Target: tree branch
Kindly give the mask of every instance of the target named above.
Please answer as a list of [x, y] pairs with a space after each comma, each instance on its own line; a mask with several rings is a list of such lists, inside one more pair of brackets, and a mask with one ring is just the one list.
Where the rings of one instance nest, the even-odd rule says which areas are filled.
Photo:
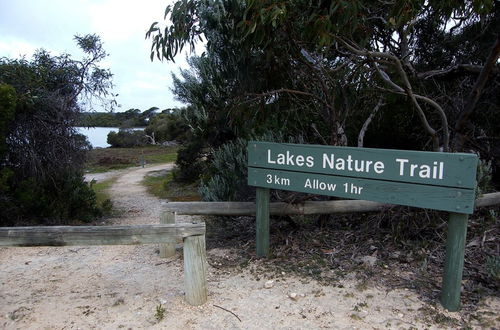
[[383, 97], [382, 94], [379, 98], [378, 102], [364, 123], [359, 133], [358, 138], [358, 147], [363, 147], [364, 141], [364, 137], [368, 127], [379, 110], [385, 104], [383, 101]]
[[[416, 77], [425, 80], [433, 78], [442, 78], [454, 74], [459, 75], [463, 75], [480, 74], [485, 66], [478, 65], [468, 64], [458, 64], [460, 65], [455, 65], [447, 68], [435, 70], [426, 71], [426, 72], [417, 73]], [[500, 74], [500, 67], [493, 67], [491, 71], [492, 74]]]
[[[396, 93], [405, 93], [410, 99], [415, 107], [425, 129], [429, 135], [431, 135], [433, 142], [433, 149], [436, 151], [440, 150], [439, 142], [439, 138], [435, 129], [431, 127], [422, 108], [417, 100], [417, 98], [413, 92], [411, 84], [399, 58], [392, 54], [380, 52], [374, 52], [361, 49], [356, 47], [339, 37], [335, 36], [347, 49], [357, 55], [372, 58], [383, 58], [391, 60], [404, 83], [404, 88], [394, 83], [386, 73], [380, 70], [380, 68], [375, 63], [375, 67], [382, 79], [390, 85]], [[441, 118], [443, 129], [443, 149], [447, 152], [449, 141], [449, 134], [447, 118], [442, 108], [435, 102], [427, 98], [421, 97], [422, 100], [427, 102], [435, 108]], [[378, 60], [372, 60], [376, 62]]]
[[[285, 88], [281, 88], [281, 89], [274, 90], [258, 94], [253, 93], [251, 94], [246, 94], [249, 95], [257, 97], [255, 98], [260, 98], [266, 96], [273, 96], [277, 94], [284, 93], [286, 93], [294, 95], [299, 95], [312, 97], [317, 100], [324, 104], [328, 107], [331, 108], [331, 106], [326, 101], [311, 93], [298, 90], [289, 89]], [[255, 99], [251, 99], [253, 100], [248, 100], [245, 102], [250, 102]]]
[[455, 128], [455, 132], [456, 132], [453, 143], [453, 149], [456, 151], [462, 151], [466, 138], [466, 129], [470, 124], [470, 118], [474, 112], [477, 103], [490, 74], [495, 66], [500, 54], [500, 34], [498, 34], [496, 40], [476, 81], [468, 97], [464, 107], [458, 118]]

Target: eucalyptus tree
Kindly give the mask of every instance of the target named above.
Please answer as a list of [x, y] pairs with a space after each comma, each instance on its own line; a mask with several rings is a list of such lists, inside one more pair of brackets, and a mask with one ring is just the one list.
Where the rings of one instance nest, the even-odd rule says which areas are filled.
[[[471, 120], [482, 94], [498, 95], [498, 57], [500, 53], [499, 36], [500, 2], [491, 0], [479, 1], [311, 1], [251, 1], [247, 1], [246, 20], [239, 25], [246, 40], [252, 44], [266, 48], [271, 36], [285, 36], [280, 40], [300, 46], [301, 53], [306, 50], [323, 59], [330, 58], [327, 63], [337, 69], [346, 66], [353, 70], [361, 70], [370, 87], [379, 90], [379, 94], [392, 94], [401, 95], [403, 100], [418, 116], [424, 131], [431, 138], [433, 150], [448, 150], [450, 146], [450, 127], [454, 128], [453, 145], [454, 150], [462, 150], [467, 137], [473, 137], [465, 129], [473, 124]], [[491, 74], [495, 83], [486, 88], [485, 83]], [[461, 95], [455, 93], [456, 88], [460, 90]], [[446, 90], [453, 85], [453, 91]]]
[[[180, 76], [174, 76], [174, 94], [182, 101], [190, 105], [183, 114], [191, 128], [191, 137], [179, 153], [178, 164], [182, 169], [200, 164], [199, 159], [210, 158], [211, 150], [239, 136], [244, 137], [254, 134], [261, 135], [268, 131], [287, 131], [291, 134], [298, 134], [304, 131], [302, 125], [311, 119], [309, 113], [302, 108], [294, 107], [290, 97], [277, 97], [271, 93], [264, 92], [280, 89], [292, 70], [288, 61], [278, 57], [263, 55], [262, 51], [253, 49], [237, 38], [237, 20], [242, 20], [245, 10], [245, 3], [240, 1], [229, 1], [221, 2], [207, 1], [201, 2], [181, 1], [166, 9], [166, 14], [173, 20], [173, 25], [166, 28], [167, 34], [163, 35], [157, 23], [153, 24], [147, 36], [153, 39], [152, 58], [171, 60], [186, 45], [194, 46], [194, 39], [188, 42], [181, 34], [183, 24], [188, 21], [192, 24], [192, 31], [203, 30], [196, 38], [201, 37], [206, 38], [206, 50], [202, 56], [189, 59], [190, 69], [182, 71]], [[286, 51], [276, 49], [276, 53], [286, 57]], [[185, 177], [193, 177], [192, 172]], [[165, 43], [165, 47], [160, 46]]]
[[[377, 111], [384, 113], [385, 98], [399, 97], [400, 111], [410, 116], [416, 113], [424, 133], [429, 137], [429, 148], [435, 150], [449, 150], [451, 135], [454, 150], [461, 150], [474, 134], [470, 129], [475, 124], [472, 118], [477, 108], [476, 103], [485, 101], [480, 95], [494, 95], [498, 90], [498, 58], [499, 2], [491, 0], [463, 1], [382, 1], [378, 0], [328, 1], [297, 0], [293, 1], [259, 0], [238, 1], [181, 0], [166, 9], [165, 16], [172, 22], [163, 30], [154, 22], [147, 34], [153, 41], [151, 56], [171, 60], [185, 46], [193, 47], [197, 40], [206, 38], [207, 54], [225, 54], [212, 64], [219, 69], [235, 68], [234, 64], [257, 55], [271, 68], [279, 68], [278, 82], [271, 85], [262, 84], [253, 90], [243, 83], [242, 70], [232, 75], [245, 90], [239, 90], [238, 104], [253, 104], [251, 113], [259, 112], [258, 103], [267, 105], [279, 103], [286, 98], [288, 107], [295, 105], [304, 109], [313, 122], [305, 122], [307, 128], [326, 144], [347, 144], [346, 124], [355, 124], [360, 131], [358, 141], [363, 137]], [[360, 116], [359, 111], [365, 114], [366, 121], [352, 121]], [[263, 77], [267, 71], [263, 63], [260, 67]], [[372, 113], [366, 113], [367, 108], [374, 108]], [[498, 108], [494, 103], [486, 108]], [[495, 83], [484, 84], [491, 78]]]
[[214, 138], [214, 144], [220, 144], [229, 138], [247, 135], [251, 132], [258, 134], [262, 134], [270, 130], [287, 130], [292, 134], [304, 131], [304, 126], [313, 119], [304, 104], [308, 93], [294, 93], [294, 89], [288, 81], [298, 78], [293, 69], [297, 64], [289, 61], [288, 50], [277, 43], [269, 50], [256, 49], [240, 37], [238, 25], [244, 18], [246, 4], [242, 1], [179, 1], [166, 8], [166, 15], [173, 23], [162, 30], [157, 22], [153, 24], [147, 34], [153, 43], [151, 58], [171, 60], [185, 47], [194, 47], [196, 40], [206, 39], [206, 50], [202, 56], [190, 60], [191, 69], [182, 72], [180, 77], [174, 77], [174, 92], [180, 100], [193, 106], [196, 111], [200, 112], [200, 116], [211, 121], [208, 126], [221, 128], [207, 135]]

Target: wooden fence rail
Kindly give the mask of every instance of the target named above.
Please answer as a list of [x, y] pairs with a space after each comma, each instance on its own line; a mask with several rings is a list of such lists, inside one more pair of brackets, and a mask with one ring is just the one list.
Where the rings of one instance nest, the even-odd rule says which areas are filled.
[[207, 301], [206, 271], [205, 235], [206, 229], [204, 223], [169, 223], [171, 224], [120, 226], [51, 226], [29, 227], [0, 227], [0, 246], [15, 246], [19, 247], [36, 246], [104, 245], [128, 245], [165, 243], [171, 246], [179, 239], [183, 240], [185, 284], [186, 300], [189, 304], [196, 306], [203, 304]]
[[133, 245], [144, 244], [167, 243], [175, 242], [176, 238], [184, 238], [189, 236], [205, 234], [205, 223], [182, 223], [184, 224], [154, 225], [112, 226], [45, 226], [23, 227], [0, 227], [0, 246], [54, 246], [89, 245]]
[[[303, 203], [295, 204], [290, 204], [281, 202], [271, 203], [269, 205], [271, 215], [299, 215], [320, 214], [349, 213], [378, 211], [394, 205], [369, 201], [357, 200], [338, 200], [334, 201], [307, 201]], [[169, 202], [163, 204], [163, 210], [166, 211], [174, 212], [180, 215], [210, 215], [231, 216], [256, 215], [256, 204], [252, 202]], [[477, 199], [475, 204], [476, 208], [492, 206], [500, 204], [500, 192], [483, 195]]]

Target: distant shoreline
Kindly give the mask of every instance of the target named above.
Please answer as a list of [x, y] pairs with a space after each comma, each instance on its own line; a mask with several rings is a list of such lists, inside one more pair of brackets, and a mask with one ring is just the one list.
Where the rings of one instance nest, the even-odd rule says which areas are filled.
[[[98, 126], [93, 127], [79, 126], [74, 126], [75, 129], [81, 134], [87, 137], [88, 141], [89, 141], [93, 148], [106, 148], [111, 146], [107, 142], [107, 135], [112, 131], [118, 132], [121, 128], [112, 126], [114, 127]], [[144, 130], [146, 127], [132, 127], [131, 130]]]

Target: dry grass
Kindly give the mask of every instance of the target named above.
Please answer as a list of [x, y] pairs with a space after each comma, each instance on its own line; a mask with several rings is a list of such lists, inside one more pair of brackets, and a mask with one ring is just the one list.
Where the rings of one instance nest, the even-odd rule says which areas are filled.
[[88, 152], [85, 167], [87, 172], [105, 172], [111, 170], [126, 168], [136, 166], [141, 166], [143, 159], [146, 164], [163, 163], [175, 162], [177, 155], [177, 147], [146, 146], [148, 147], [126, 148], [100, 148], [94, 149]]
[[167, 199], [171, 201], [200, 201], [201, 197], [196, 184], [184, 185], [173, 181], [173, 176], [172, 172], [155, 173], [153, 172], [144, 179], [143, 183], [146, 187], [149, 193], [161, 199]]

